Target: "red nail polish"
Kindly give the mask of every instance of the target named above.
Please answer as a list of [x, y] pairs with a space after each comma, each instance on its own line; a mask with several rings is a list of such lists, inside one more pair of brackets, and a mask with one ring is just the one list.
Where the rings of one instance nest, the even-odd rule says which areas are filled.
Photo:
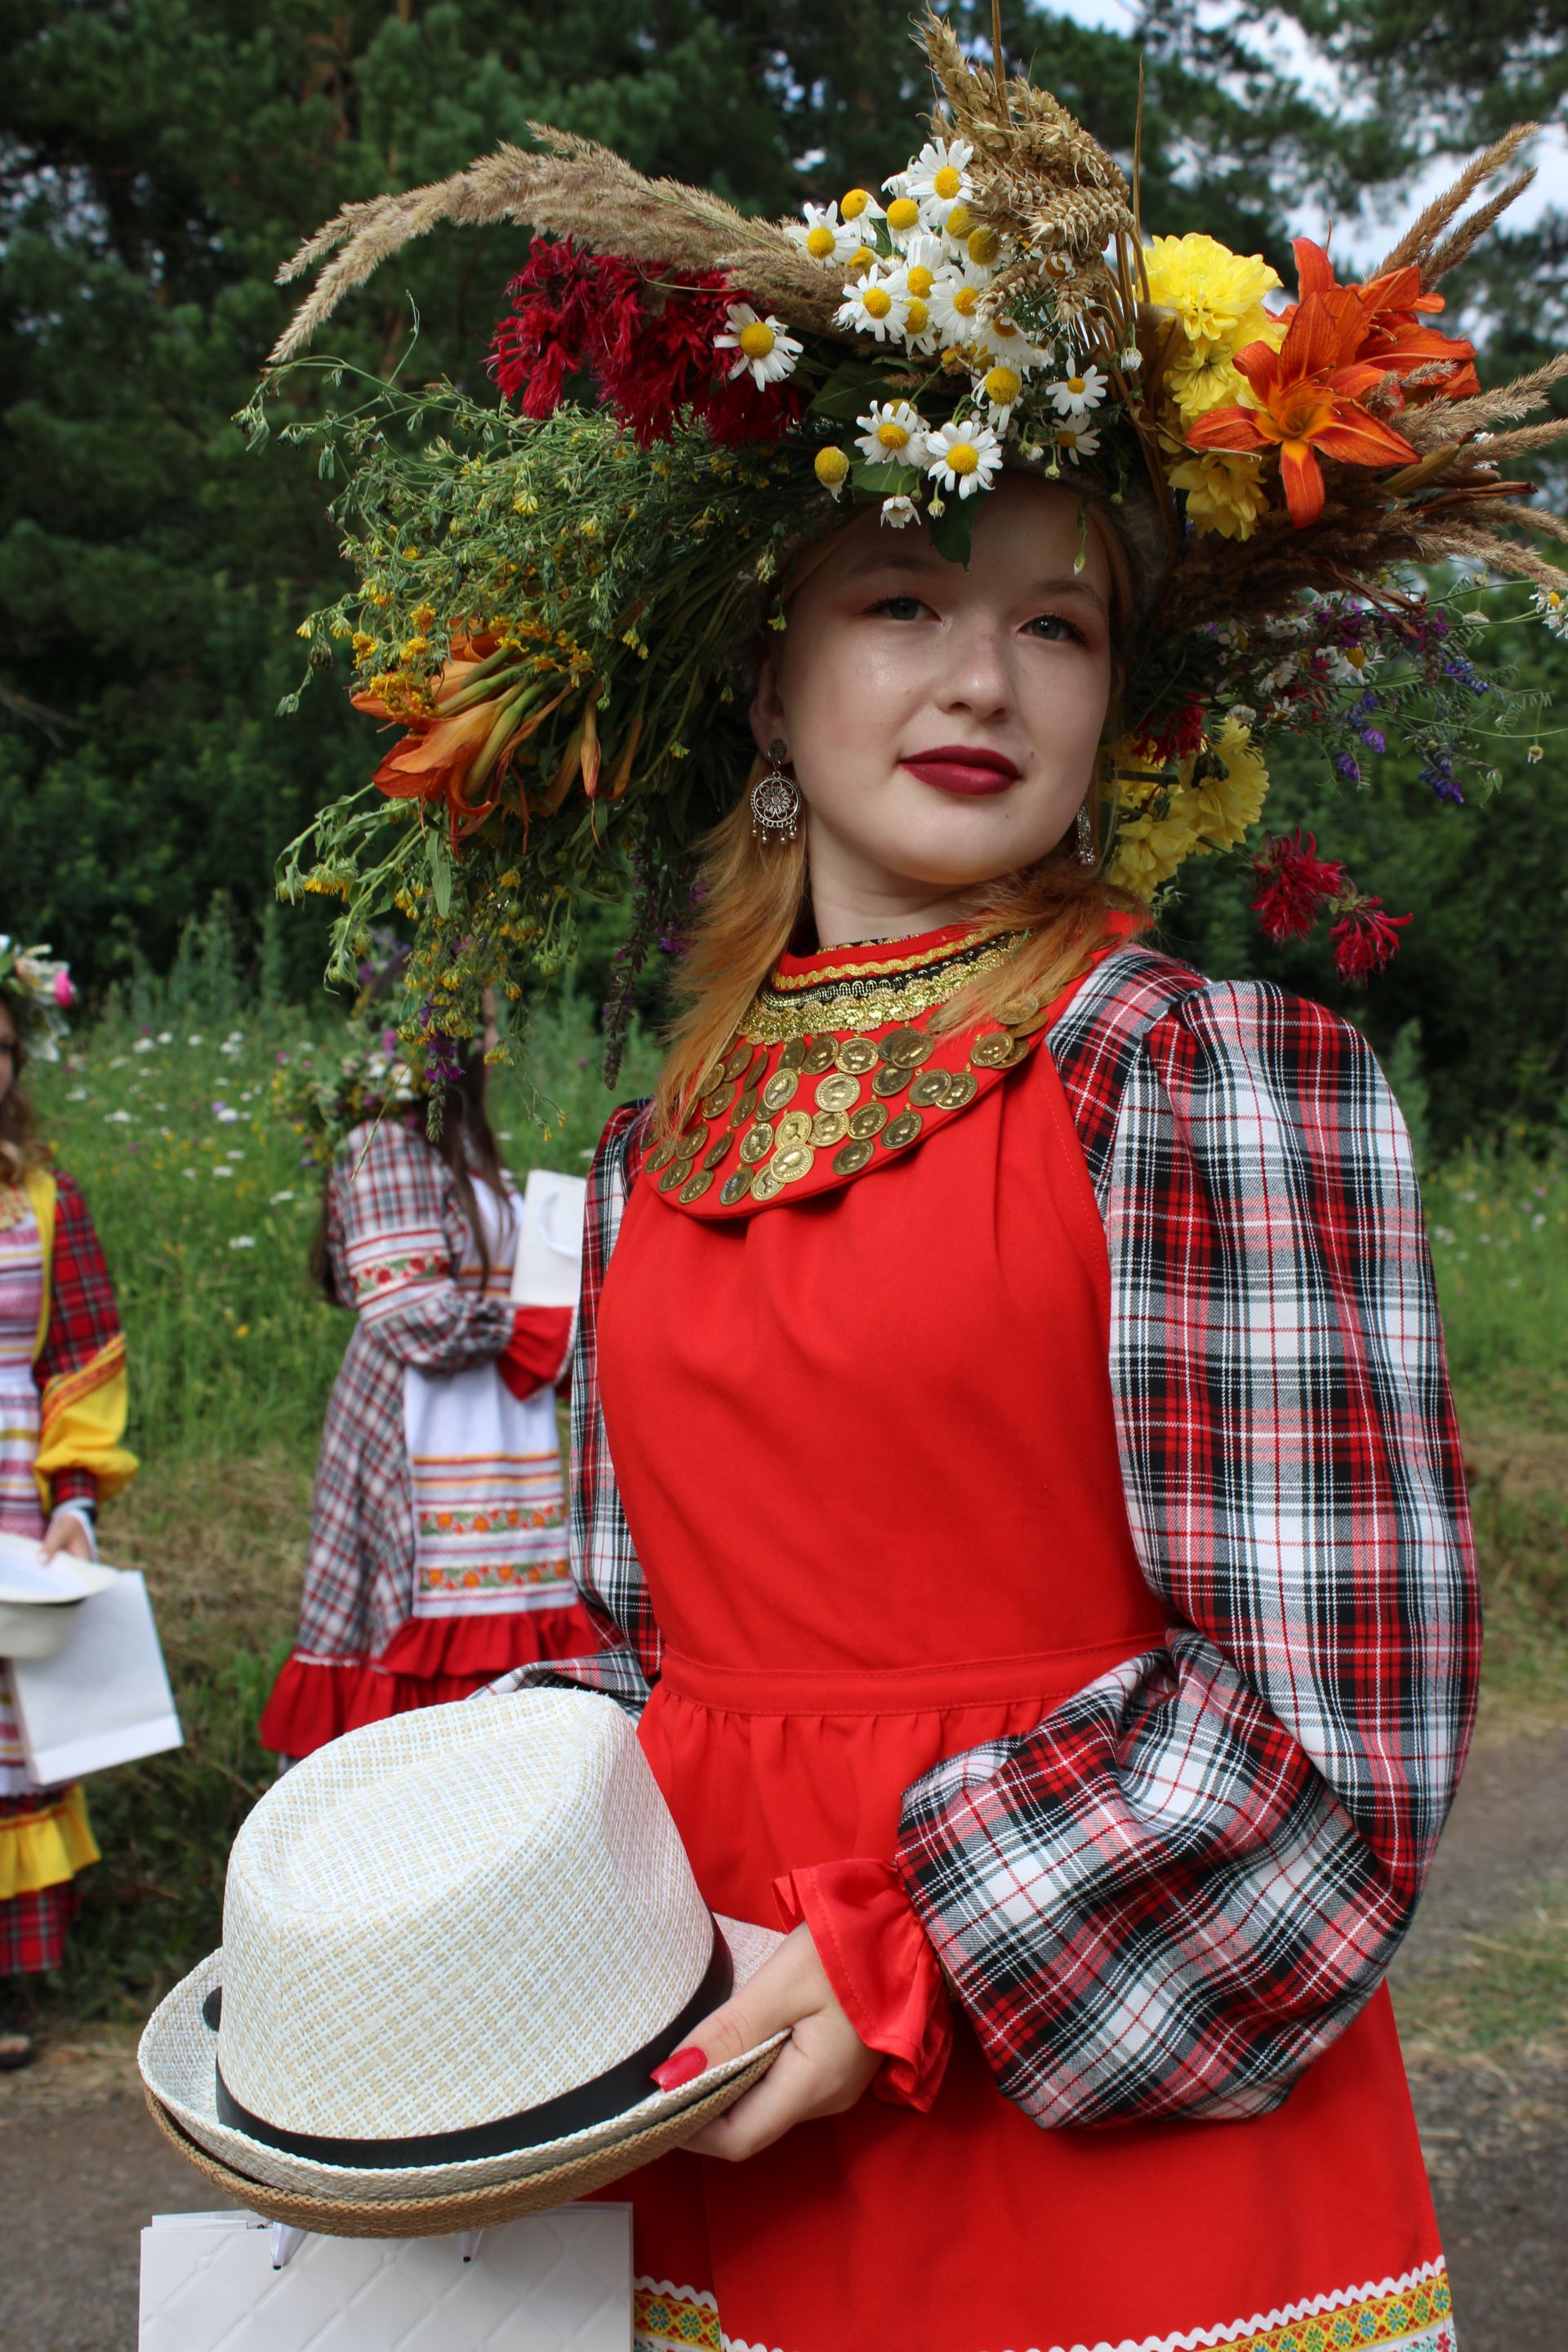
[[670, 2093], [683, 2086], [706, 2071], [709, 2062], [704, 2052], [693, 2044], [681, 2049], [652, 2072], [651, 2078], [662, 2092]]

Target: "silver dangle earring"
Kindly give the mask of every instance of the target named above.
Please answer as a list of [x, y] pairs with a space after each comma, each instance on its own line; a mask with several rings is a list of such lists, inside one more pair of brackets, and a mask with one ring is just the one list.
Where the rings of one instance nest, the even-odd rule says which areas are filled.
[[768, 755], [773, 766], [756, 782], [750, 797], [754, 837], [764, 840], [772, 839], [795, 840], [803, 799], [796, 781], [784, 771], [788, 751], [782, 739], [773, 738], [768, 747]]
[[1077, 814], [1075, 829], [1075, 852], [1078, 862], [1087, 868], [1096, 864], [1097, 853], [1093, 826], [1086, 802], [1080, 805]]

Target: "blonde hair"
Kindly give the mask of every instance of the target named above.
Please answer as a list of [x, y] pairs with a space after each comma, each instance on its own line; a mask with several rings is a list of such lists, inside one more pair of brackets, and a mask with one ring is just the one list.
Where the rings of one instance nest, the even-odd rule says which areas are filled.
[[[788, 842], [758, 837], [752, 824], [750, 793], [768, 764], [757, 757], [736, 804], [700, 844], [690, 940], [673, 985], [678, 1009], [653, 1103], [654, 1132], [662, 1139], [682, 1125], [715, 1073], [735, 1032], [795, 932], [809, 895], [805, 830]], [[1101, 861], [1085, 867], [1073, 854], [1071, 832], [1046, 857], [992, 884], [978, 901], [973, 920], [983, 935], [1022, 934], [1017, 950], [1001, 967], [977, 977], [932, 1014], [931, 1027], [939, 1033], [990, 1018], [1007, 1027], [1027, 1022], [1087, 968], [1093, 954], [1114, 936], [1111, 915], [1150, 918], [1135, 895], [1108, 880]], [[1132, 624], [1136, 590], [1133, 557], [1105, 507], [1086, 497], [1082, 510], [1106, 556], [1111, 586], [1113, 666], [1111, 706], [1119, 699], [1126, 635]], [[1097, 843], [1103, 841], [1107, 761], [1097, 759], [1086, 799]], [[805, 551], [790, 587], [792, 594], [821, 562], [826, 542], [818, 540]]]

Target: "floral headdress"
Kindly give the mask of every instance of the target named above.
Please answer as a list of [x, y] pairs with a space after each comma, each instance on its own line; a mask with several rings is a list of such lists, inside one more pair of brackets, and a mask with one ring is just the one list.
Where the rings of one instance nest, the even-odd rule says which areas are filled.
[[23, 949], [6, 935], [0, 933], [0, 991], [11, 996], [18, 1010], [26, 1051], [37, 1061], [58, 1061], [60, 1043], [68, 1031], [68, 1015], [77, 998], [68, 962], [53, 956], [47, 944]]
[[[334, 306], [388, 255], [440, 222], [525, 222], [539, 229], [489, 354], [504, 404], [374, 383], [363, 404], [283, 434], [323, 438], [322, 469], [349, 468], [336, 511], [358, 588], [303, 625], [313, 668], [331, 666], [332, 637], [352, 639], [362, 709], [403, 729], [363, 795], [326, 811], [284, 859], [284, 888], [341, 893], [335, 969], [345, 973], [367, 923], [394, 905], [416, 921], [414, 977], [443, 1027], [471, 1033], [488, 983], [515, 997], [523, 968], [555, 969], [572, 947], [574, 905], [630, 866], [637, 917], [622, 986], [654, 940], [679, 932], [695, 839], [733, 802], [750, 754], [740, 660], [763, 625], [784, 626], [782, 590], [803, 543], [864, 503], [895, 530], [921, 519], [943, 554], [964, 561], [978, 505], [1006, 465], [1079, 488], [1082, 556], [1089, 498], [1116, 509], [1142, 579], [1121, 738], [1110, 751], [1110, 877], [1152, 903], [1184, 858], [1254, 840], [1268, 781], [1260, 745], [1271, 730], [1314, 730], [1350, 782], [1392, 737], [1417, 745], [1435, 792], [1458, 799], [1461, 774], [1489, 765], [1479, 724], [1507, 699], [1471, 661], [1472, 596], [1431, 600], [1406, 567], [1450, 561], [1527, 581], [1547, 625], [1568, 633], [1568, 578], [1517, 533], [1568, 534], [1500, 465], [1567, 432], [1568, 419], [1523, 424], [1568, 373], [1568, 354], [1496, 393], [1479, 391], [1472, 344], [1442, 330], [1436, 284], [1531, 180], [1526, 171], [1460, 217], [1530, 135], [1526, 125], [1479, 157], [1364, 283], [1339, 284], [1326, 250], [1300, 238], [1293, 302], [1270, 267], [1200, 234], [1143, 239], [1134, 194], [1116, 163], [1046, 90], [971, 65], [934, 16], [921, 30], [940, 92], [930, 141], [891, 177], [780, 225], [748, 219], [704, 191], [643, 177], [602, 146], [537, 125], [538, 152], [504, 148], [448, 182], [350, 207], [309, 241], [281, 275], [325, 265], [273, 357], [292, 363]], [[1359, 978], [1394, 952], [1399, 924], [1300, 835], [1258, 848], [1256, 907], [1271, 937], [1299, 934], [1328, 906], [1340, 970]], [[266, 434], [265, 385], [247, 415]]]
[[326, 1170], [351, 1132], [361, 1125], [405, 1115], [462, 1073], [451, 1038], [439, 1033], [406, 997], [409, 948], [390, 930], [377, 928], [363, 941], [357, 967], [358, 992], [342, 1040], [335, 1046], [319, 1046], [309, 1041], [279, 1054], [271, 1089], [273, 1108], [302, 1139], [304, 1164]]

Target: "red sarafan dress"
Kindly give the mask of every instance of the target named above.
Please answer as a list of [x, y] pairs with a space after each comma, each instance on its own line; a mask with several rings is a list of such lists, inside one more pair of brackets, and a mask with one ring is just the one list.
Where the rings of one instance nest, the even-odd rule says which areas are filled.
[[[1222, 1115], [1213, 1079], [1179, 1094], [1180, 1047], [1241, 998], [1143, 949], [1121, 945], [1022, 1037], [931, 1031], [929, 1013], [994, 949], [963, 933], [784, 961], [679, 1147], [646, 1155], [646, 1122], [614, 1126], [590, 1213], [579, 1405], [578, 1573], [611, 1651], [578, 1676], [642, 1704], [640, 1736], [714, 1908], [765, 1921], [805, 1919], [848, 2015], [886, 2063], [859, 2104], [736, 2165], [677, 2154], [607, 2192], [635, 2199], [639, 2352], [695, 2344], [738, 2352], [1008, 2352], [1225, 2345], [1257, 2352], [1453, 2347], [1446, 2274], [1383, 1973], [1425, 1868], [1406, 1854], [1412, 1753], [1449, 1792], [1468, 1726], [1475, 1646], [1461, 1488], [1430, 1514], [1440, 1569], [1368, 1556], [1360, 1599], [1316, 1576], [1301, 1423], [1287, 1402], [1314, 1317], [1308, 1276], [1274, 1270], [1276, 1398], [1246, 1408], [1274, 1464], [1226, 1455], [1237, 1412], [1165, 1386], [1168, 1459], [1138, 1424], [1173, 1261], [1202, 1254], [1205, 1207], [1174, 1189], [1180, 1128]], [[1397, 1717], [1421, 1728], [1371, 1800], [1335, 1754], [1359, 1687], [1361, 1748], [1377, 1747], [1385, 1701], [1360, 1622], [1337, 1627], [1331, 1682], [1320, 1622], [1292, 1662], [1269, 1651], [1276, 1580], [1296, 1578], [1285, 1621], [1375, 1605], [1378, 1577], [1433, 1575], [1430, 1642], [1411, 1599]], [[1295, 1091], [1301, 1150], [1403, 1134], [1370, 1056], [1344, 1026], [1270, 990], [1252, 999], [1317, 1075]], [[1340, 1444], [1366, 1488], [1354, 1540], [1384, 1543], [1384, 1475], [1361, 1423]], [[1240, 1375], [1223, 1266], [1206, 1283], [1211, 1382]], [[1147, 1236], [1143, 1328], [1129, 1255], [1163, 1181], [1169, 1228]], [[1234, 1133], [1205, 1146], [1255, 1200], [1260, 1159]], [[1414, 1412], [1446, 1452], [1440, 1360]], [[1269, 1709], [1292, 1675], [1319, 1699], [1288, 1727]], [[1138, 1095], [1137, 1054], [1162, 1069], [1164, 1126]], [[1173, 1534], [1158, 1559], [1147, 1481], [1157, 1475]], [[1322, 1399], [1365, 1372], [1346, 1338]], [[1372, 1319], [1384, 1312], [1386, 1269], [1365, 1265]], [[1348, 1229], [1338, 1236], [1348, 1297], [1360, 1296]], [[1278, 1315], [1287, 1287], [1304, 1302], [1293, 1331]], [[1253, 1066], [1280, 1096], [1266, 1038]], [[1251, 1556], [1219, 1573], [1245, 1525]], [[1306, 1213], [1334, 1223], [1326, 1190]]]

